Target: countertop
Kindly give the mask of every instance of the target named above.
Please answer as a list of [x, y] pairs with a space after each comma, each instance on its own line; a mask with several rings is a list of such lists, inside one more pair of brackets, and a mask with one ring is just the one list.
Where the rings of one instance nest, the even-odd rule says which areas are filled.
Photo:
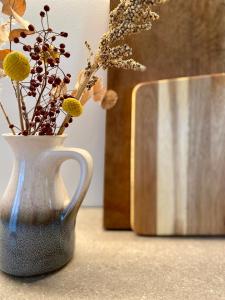
[[206, 300], [225, 299], [225, 238], [153, 238], [139, 237], [128, 231], [119, 231], [107, 232], [102, 229], [102, 209], [81, 209], [77, 223], [76, 253], [73, 261], [60, 271], [47, 276], [19, 279], [0, 273], [0, 300], [31, 300], [54, 299], [77, 300], [88, 299], [93, 300], [97, 299], [104, 300], [119, 299], [123, 300], [130, 299], [139, 300], [150, 299], [183, 300], [187, 299], [194, 300]]

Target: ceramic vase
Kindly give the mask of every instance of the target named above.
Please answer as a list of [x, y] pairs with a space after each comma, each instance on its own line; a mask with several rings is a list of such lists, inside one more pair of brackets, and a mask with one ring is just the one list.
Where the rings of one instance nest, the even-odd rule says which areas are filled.
[[[74, 253], [75, 237], [75, 227], [77, 214], [82, 202], [89, 187], [92, 175], [92, 159], [89, 153], [85, 150], [73, 148], [65, 148], [63, 145], [66, 136], [15, 136], [7, 134], [3, 137], [8, 142], [14, 153], [15, 158], [11, 177], [7, 188], [0, 200], [0, 269], [9, 274], [16, 276], [31, 276], [38, 275], [54, 271], [62, 267], [72, 259]], [[62, 178], [60, 174], [60, 167], [64, 161], [70, 159], [76, 160], [80, 165], [80, 178], [78, 188], [72, 200], [69, 197]]]

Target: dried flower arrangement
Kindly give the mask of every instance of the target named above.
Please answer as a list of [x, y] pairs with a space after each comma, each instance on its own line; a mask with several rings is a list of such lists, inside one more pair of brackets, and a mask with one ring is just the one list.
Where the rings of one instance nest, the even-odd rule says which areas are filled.
[[[49, 14], [50, 8], [47, 4], [40, 13], [42, 29], [38, 29], [23, 18], [26, 8], [26, 0], [2, 0], [2, 13], [8, 17], [8, 21], [0, 25], [0, 44], [9, 42], [9, 49], [0, 50], [1, 77], [8, 76], [11, 80], [16, 96], [20, 120], [20, 126], [14, 125], [10, 120], [1, 102], [0, 107], [13, 134], [25, 135], [61, 135], [69, 125], [73, 122], [73, 118], [80, 116], [87, 101], [91, 98], [100, 103], [104, 109], [110, 109], [116, 104], [118, 97], [114, 91], [108, 91], [103, 87], [102, 80], [96, 76], [96, 72], [101, 68], [105, 70], [112, 67], [140, 71], [146, 70], [144, 66], [132, 59], [132, 50], [123, 40], [127, 36], [151, 29], [152, 22], [158, 19], [158, 15], [152, 11], [152, 6], [166, 2], [166, 0], [121, 0], [117, 7], [110, 14], [109, 31], [101, 38], [97, 52], [94, 54], [88, 42], [84, 42], [89, 52], [87, 67], [79, 73], [74, 90], [69, 90], [68, 86], [73, 75], [65, 73], [61, 66], [62, 58], [70, 58], [70, 53], [66, 51], [66, 46], [60, 39], [67, 38], [69, 33], [63, 32], [57, 33], [49, 26]], [[11, 50], [14, 43], [22, 45], [23, 52]], [[34, 104], [32, 108], [27, 109], [27, 98], [34, 98]], [[35, 37], [33, 45], [24, 42], [27, 37]], [[20, 25], [20, 28], [12, 29], [15, 23]], [[64, 119], [61, 119], [62, 114]]]

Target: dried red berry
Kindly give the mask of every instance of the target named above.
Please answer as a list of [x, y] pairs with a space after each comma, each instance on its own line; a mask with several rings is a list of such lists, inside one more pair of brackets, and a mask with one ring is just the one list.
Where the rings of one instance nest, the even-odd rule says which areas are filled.
[[41, 49], [37, 46], [34, 47], [34, 52], [36, 53], [40, 53], [41, 51]]
[[64, 32], [62, 32], [59, 34], [63, 37], [68, 37], [68, 33]]
[[34, 90], [35, 92], [35, 87], [33, 86], [31, 86], [30, 85], [29, 90], [33, 92]]
[[21, 32], [20, 35], [22, 38], [26, 38], [27, 36], [28, 35], [24, 32]]
[[41, 17], [45, 17], [45, 12], [41, 11], [40, 14]]
[[54, 80], [54, 79], [50, 77], [48, 80], [48, 82], [49, 84], [53, 84]]
[[29, 30], [31, 31], [35, 31], [35, 28], [31, 23], [28, 27]]
[[14, 43], [19, 43], [19, 38], [15, 37], [14, 39]]
[[40, 37], [37, 37], [36, 41], [39, 43], [40, 43], [44, 40]]
[[37, 78], [38, 81], [42, 82], [43, 78], [41, 75], [38, 75]]
[[32, 54], [31, 56], [32, 60], [35, 60], [36, 61], [40, 59], [40, 56], [38, 55]]
[[46, 12], [50, 11], [50, 8], [47, 4], [46, 6], [45, 4], [44, 9]]
[[13, 123], [12, 125], [11, 123], [9, 126], [10, 129], [13, 129], [14, 127]]
[[56, 37], [54, 36], [51, 38], [53, 42], [56, 40]]
[[43, 72], [43, 68], [39, 66], [39, 67], [36, 68], [36, 72], [38, 73], [42, 73]]
[[60, 48], [65, 48], [65, 44], [60, 44]]
[[51, 58], [48, 58], [47, 61], [49, 64], [53, 64], [54, 62], [55, 61]]
[[29, 131], [25, 130], [21, 133], [25, 136], [28, 136], [28, 132]]
[[48, 47], [45, 45], [43, 45], [42, 48], [43, 51], [48, 51]]
[[66, 77], [64, 79], [64, 83], [69, 84], [70, 82], [70, 78]]
[[70, 56], [70, 54], [71, 53], [67, 52], [63, 55], [67, 58], [71, 57]]
[[23, 48], [24, 51], [27, 52], [29, 51], [29, 47], [26, 45], [24, 45]]
[[60, 85], [62, 81], [60, 78], [56, 78], [54, 83], [58, 85]]

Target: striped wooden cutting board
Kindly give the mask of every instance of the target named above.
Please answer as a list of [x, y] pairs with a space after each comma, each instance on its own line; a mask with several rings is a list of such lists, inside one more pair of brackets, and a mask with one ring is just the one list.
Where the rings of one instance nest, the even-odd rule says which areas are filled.
[[141, 84], [136, 87], [133, 94], [132, 121], [132, 147], [131, 170], [131, 216], [132, 228], [136, 233], [146, 235], [225, 235], [225, 74], [218, 75], [183, 78], [171, 80], [165, 80]]

